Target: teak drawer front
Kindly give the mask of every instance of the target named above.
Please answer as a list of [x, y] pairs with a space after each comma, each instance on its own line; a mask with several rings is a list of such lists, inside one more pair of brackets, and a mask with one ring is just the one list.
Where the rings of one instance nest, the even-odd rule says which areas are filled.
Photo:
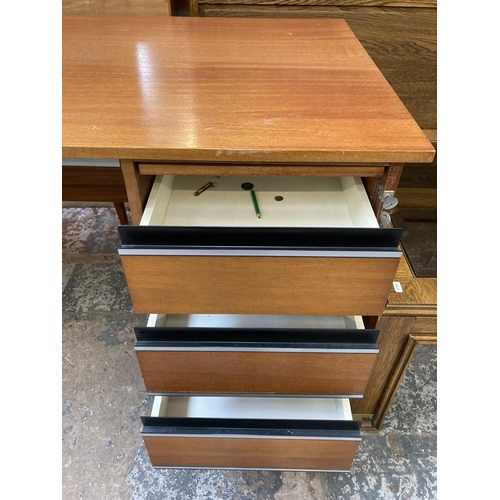
[[361, 397], [368, 381], [378, 352], [376, 342], [379, 332], [375, 330], [335, 330], [261, 329], [168, 328], [136, 328], [136, 353], [146, 388], [150, 393], [173, 394], [216, 394], [239, 393], [323, 395], [341, 395], [345, 397]]
[[246, 438], [238, 437], [234, 438], [175, 436], [166, 436], [142, 435], [153, 467], [163, 467], [216, 468], [298, 470], [337, 471], [349, 471], [359, 445], [359, 441], [337, 440], [333, 439], [325, 440], [309, 438], [305, 439], [271, 439]]
[[[350, 409], [341, 416], [339, 410], [328, 411], [323, 404], [323, 408], [320, 414], [323, 418], [303, 419], [304, 413], [299, 411], [300, 419], [286, 418], [287, 413], [275, 412], [276, 418], [236, 418], [229, 409], [230, 418], [190, 417], [185, 418], [162, 416], [142, 417], [143, 427], [142, 436], [153, 467], [195, 468], [300, 470], [349, 471], [360, 442], [360, 422], [353, 422]], [[340, 406], [348, 405], [347, 399], [328, 403]], [[227, 398], [232, 400], [245, 399], [248, 404], [260, 398]], [[334, 415], [332, 419], [327, 419], [326, 414]], [[220, 398], [203, 398], [215, 401]]]
[[167, 313], [172, 314], [189, 314], [193, 312], [203, 314], [301, 314], [324, 315], [382, 315], [398, 264], [399, 258], [333, 258], [193, 256], [133, 256], [121, 255], [122, 262], [135, 312], [139, 314]]

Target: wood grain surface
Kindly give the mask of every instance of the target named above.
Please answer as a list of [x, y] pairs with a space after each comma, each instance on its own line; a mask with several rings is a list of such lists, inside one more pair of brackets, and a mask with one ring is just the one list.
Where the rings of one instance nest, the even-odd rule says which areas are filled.
[[383, 177], [386, 168], [382, 165], [293, 165], [259, 164], [261, 165], [207, 163], [203, 164], [183, 163], [139, 163], [139, 170], [140, 174], [159, 175], [204, 175], [227, 176], [295, 176], [318, 177], [357, 176]]
[[213, 350], [205, 352], [199, 351], [150, 351], [138, 350], [136, 353], [147, 390], [151, 392], [167, 393], [171, 392], [218, 393], [250, 393], [362, 395], [376, 358], [376, 354], [336, 353], [309, 353], [243, 352], [224, 352]]
[[406, 106], [422, 129], [437, 129], [437, 10], [435, 1], [405, 0], [401, 1], [355, 0], [209, 0], [200, 0], [195, 8], [200, 16], [213, 17], [323, 18], [332, 18], [345, 19], [363, 46]]
[[[437, 278], [417, 278], [413, 276], [407, 258], [403, 254], [394, 280], [401, 284], [402, 292], [390, 291], [386, 308], [376, 324], [370, 324], [370, 328], [376, 328], [380, 330], [378, 342], [379, 353], [362, 399], [356, 400], [351, 400], [353, 414], [371, 415], [371, 429], [376, 429], [380, 427], [401, 382], [417, 346], [421, 344], [437, 344]], [[368, 425], [365, 430], [371, 430]]]
[[278, 314], [355, 315], [379, 316], [383, 312], [399, 259], [395, 258], [314, 258], [282, 257], [130, 256], [121, 255], [121, 259], [135, 312], [139, 314]]
[[252, 6], [261, 5], [286, 6], [346, 6], [369, 7], [401, 7], [420, 8], [424, 7], [431, 8], [437, 8], [437, 0], [197, 0], [198, 5], [205, 4], [236, 5], [248, 5]]
[[124, 180], [121, 169], [117, 167], [74, 166], [66, 166], [62, 165], [62, 201], [73, 201], [128, 202]]
[[123, 159], [146, 159], [246, 162], [427, 162], [432, 160], [435, 150], [345, 22], [339, 19], [231, 19], [175, 17], [85, 16], [63, 16], [62, 47], [63, 157], [111, 157]]
[[93, 15], [143, 15], [168, 16], [170, 13], [170, 5], [182, 4], [182, 0], [174, 0], [173, 2], [162, 0], [62, 0], [62, 14]]
[[359, 445], [359, 441], [346, 441], [303, 439], [266, 439], [191, 437], [176, 437], [142, 436], [153, 466], [229, 468], [288, 469], [337, 470], [349, 470]]

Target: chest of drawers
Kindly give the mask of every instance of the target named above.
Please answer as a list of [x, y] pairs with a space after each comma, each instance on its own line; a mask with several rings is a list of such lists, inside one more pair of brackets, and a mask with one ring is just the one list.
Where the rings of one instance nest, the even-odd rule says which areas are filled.
[[[353, 421], [349, 400], [362, 397], [377, 354], [377, 329], [367, 328], [383, 312], [399, 261], [401, 231], [380, 223], [385, 201], [396, 189], [403, 161], [431, 161], [435, 150], [342, 20], [97, 18], [65, 17], [63, 27], [63, 157], [119, 157], [134, 225], [120, 227], [120, 254], [135, 312], [150, 315], [148, 325], [137, 329], [136, 354], [147, 390], [156, 396], [152, 415], [144, 418], [143, 435], [153, 466], [309, 470], [349, 470], [360, 440], [360, 422]], [[246, 188], [250, 183], [256, 193], [260, 218]], [[213, 185], [197, 196], [193, 194], [209, 182]]]

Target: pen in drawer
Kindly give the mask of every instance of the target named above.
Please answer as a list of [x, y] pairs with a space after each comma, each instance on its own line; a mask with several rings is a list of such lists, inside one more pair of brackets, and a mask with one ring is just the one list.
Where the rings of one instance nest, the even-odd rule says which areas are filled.
[[252, 188], [251, 193], [251, 194], [255, 210], [256, 214], [256, 215], [259, 219], [261, 216], [260, 209], [257, 200], [256, 195], [254, 190]]
[[197, 190], [194, 194], [196, 196], [197, 196], [203, 192], [207, 189], [213, 186], [213, 183], [211, 182], [209, 182]]

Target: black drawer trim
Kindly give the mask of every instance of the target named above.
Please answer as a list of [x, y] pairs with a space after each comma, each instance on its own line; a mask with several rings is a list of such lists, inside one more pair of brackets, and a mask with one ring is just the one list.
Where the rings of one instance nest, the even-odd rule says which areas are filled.
[[221, 436], [226, 435], [230, 437], [239, 435], [261, 437], [310, 438], [321, 438], [360, 439], [361, 422], [346, 420], [292, 420], [240, 419], [192, 418], [148, 417], [141, 417], [143, 425], [142, 435], [188, 435], [209, 437], [213, 435]]
[[118, 229], [123, 249], [214, 249], [285, 250], [323, 250], [334, 251], [338, 250], [347, 251], [351, 250], [380, 251], [392, 251], [396, 252], [404, 229], [396, 228], [305, 228], [209, 227], [153, 226], [138, 226], [120, 225]]
[[169, 348], [178, 349], [212, 348], [253, 349], [288, 349], [307, 350], [312, 349], [353, 351], [368, 350], [378, 350], [376, 345], [380, 330], [334, 329], [298, 329], [288, 328], [278, 329], [254, 328], [213, 328], [191, 327], [134, 327], [137, 341], [136, 348], [141, 349]]

